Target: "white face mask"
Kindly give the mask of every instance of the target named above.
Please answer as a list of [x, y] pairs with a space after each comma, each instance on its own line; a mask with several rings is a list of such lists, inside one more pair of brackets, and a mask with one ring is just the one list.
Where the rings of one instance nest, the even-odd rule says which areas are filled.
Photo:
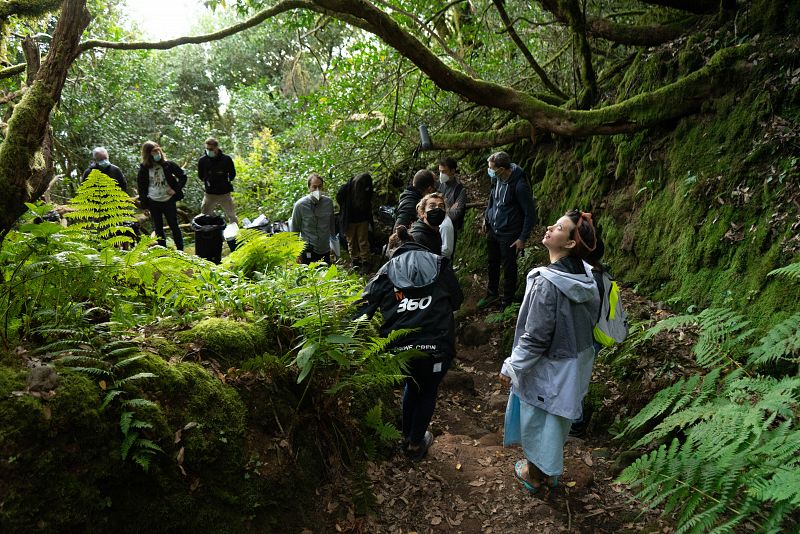
[[312, 198], [316, 200], [319, 200], [321, 195], [321, 193], [319, 190], [315, 190], [310, 193]]
[[448, 182], [450, 180], [450, 176], [448, 174], [441, 172], [440, 171], [439, 179], [440, 183], [444, 184]]

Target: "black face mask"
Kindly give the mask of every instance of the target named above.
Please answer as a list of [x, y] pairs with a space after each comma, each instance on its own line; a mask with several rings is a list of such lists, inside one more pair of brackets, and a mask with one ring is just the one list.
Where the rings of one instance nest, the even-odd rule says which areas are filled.
[[438, 226], [444, 221], [446, 214], [444, 210], [440, 208], [434, 208], [426, 212], [426, 218], [428, 223], [433, 226]]

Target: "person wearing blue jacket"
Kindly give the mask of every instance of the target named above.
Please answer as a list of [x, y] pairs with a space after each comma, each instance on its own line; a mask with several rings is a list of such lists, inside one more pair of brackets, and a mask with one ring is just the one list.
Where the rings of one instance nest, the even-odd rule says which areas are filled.
[[[505, 309], [513, 301], [517, 287], [517, 257], [523, 252], [527, 240], [536, 221], [536, 209], [532, 193], [523, 169], [512, 162], [510, 156], [504, 152], [497, 152], [488, 158], [488, 173], [491, 179], [491, 188], [483, 225], [487, 235], [488, 267], [488, 286], [486, 296], [478, 302], [478, 308], [484, 308], [500, 300], [501, 308]], [[504, 278], [503, 293], [499, 298], [499, 286], [501, 266]]]
[[531, 493], [543, 486], [554, 487], [563, 471], [563, 448], [572, 423], [582, 415], [582, 401], [587, 392], [594, 359], [593, 330], [601, 304], [596, 282], [583, 261], [598, 244], [590, 213], [570, 211], [547, 228], [542, 242], [549, 252], [550, 265], [534, 269], [528, 275], [525, 295], [518, 317], [511, 355], [503, 363], [500, 375], [501, 382], [511, 386], [505, 417], [504, 446], [521, 444], [525, 458], [515, 463], [515, 476]]

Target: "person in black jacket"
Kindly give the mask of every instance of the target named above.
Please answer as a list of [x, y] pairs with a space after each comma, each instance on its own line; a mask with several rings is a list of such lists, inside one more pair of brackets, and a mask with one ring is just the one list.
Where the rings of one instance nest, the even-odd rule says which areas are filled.
[[339, 188], [335, 197], [340, 208], [340, 225], [346, 236], [352, 264], [356, 270], [368, 264], [370, 250], [369, 237], [369, 230], [372, 223], [372, 196], [373, 186], [371, 174], [365, 172], [357, 175]]
[[417, 205], [424, 195], [435, 192], [435, 178], [432, 172], [426, 169], [422, 169], [417, 172], [413, 178], [411, 187], [407, 188], [400, 194], [394, 228], [401, 226], [410, 227], [413, 222], [417, 220]]
[[422, 460], [433, 441], [433, 435], [427, 429], [434, 411], [439, 384], [447, 371], [455, 354], [455, 324], [453, 313], [463, 303], [463, 294], [448, 260], [431, 252], [413, 241], [406, 228], [401, 225], [390, 238], [391, 259], [378, 271], [365, 288], [362, 297], [366, 302], [363, 312], [371, 316], [379, 309], [384, 319], [379, 332], [384, 336], [397, 329], [413, 329], [411, 333], [394, 341], [389, 348], [397, 350], [418, 350], [423, 355], [413, 359], [405, 383], [402, 404], [402, 429], [405, 452], [414, 460]]
[[438, 255], [442, 255], [442, 240], [439, 228], [446, 216], [446, 204], [443, 195], [439, 193], [432, 193], [427, 195], [418, 203], [417, 208], [418, 220], [411, 226], [410, 233], [416, 243], [424, 246], [432, 252]]
[[103, 147], [95, 147], [92, 152], [93, 160], [81, 176], [81, 181], [85, 180], [92, 170], [97, 170], [115, 180], [121, 190], [127, 193], [127, 182], [121, 169], [115, 165], [110, 163], [107, 149]]
[[152, 217], [155, 232], [158, 237], [158, 244], [166, 247], [166, 238], [163, 226], [163, 216], [167, 219], [177, 250], [183, 250], [183, 242], [182, 235], [177, 218], [176, 202], [183, 198], [183, 189], [187, 180], [187, 176], [181, 167], [173, 162], [168, 160], [160, 146], [152, 141], [147, 141], [142, 145], [141, 156], [141, 162], [137, 178], [137, 182], [141, 206], [147, 216]]
[[204, 185], [204, 195], [201, 207], [201, 213], [205, 215], [212, 215], [217, 205], [221, 205], [230, 223], [237, 223], [238, 219], [236, 215], [234, 203], [231, 194], [233, 190], [232, 182], [237, 174], [232, 158], [222, 152], [216, 139], [208, 138], [205, 142], [205, 154], [198, 161], [198, 176]]

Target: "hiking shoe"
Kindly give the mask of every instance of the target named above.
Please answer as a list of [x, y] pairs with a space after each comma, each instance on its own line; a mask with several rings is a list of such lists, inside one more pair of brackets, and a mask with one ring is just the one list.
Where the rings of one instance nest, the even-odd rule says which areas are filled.
[[420, 461], [425, 458], [430, 447], [434, 440], [434, 436], [430, 431], [426, 431], [422, 440], [417, 447], [410, 446], [406, 448], [405, 453], [412, 461]]
[[478, 301], [477, 306], [478, 309], [484, 309], [496, 303], [499, 299], [498, 295], [491, 293], [487, 293], [487, 295], [483, 298]]

